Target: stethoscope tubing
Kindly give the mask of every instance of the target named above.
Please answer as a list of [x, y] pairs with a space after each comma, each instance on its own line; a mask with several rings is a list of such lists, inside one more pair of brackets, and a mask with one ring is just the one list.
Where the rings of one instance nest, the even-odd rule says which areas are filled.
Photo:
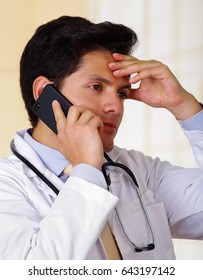
[[[135, 245], [129, 238], [124, 228], [119, 215], [117, 208], [115, 208], [116, 214], [118, 218], [118, 220], [124, 233], [128, 240], [134, 247], [136, 252], [141, 252], [144, 250], [152, 250], [155, 248], [154, 241], [154, 236], [151, 222], [145, 205], [143, 201], [142, 196], [139, 189], [139, 186], [135, 177], [131, 170], [126, 166], [122, 164], [114, 162], [105, 152], [104, 156], [107, 161], [102, 166], [102, 171], [104, 175], [105, 179], [107, 183], [107, 189], [112, 193], [110, 186], [111, 183], [110, 176], [106, 174], [105, 169], [106, 167], [111, 165], [112, 166], [119, 167], [125, 170], [134, 182], [138, 196], [139, 196], [141, 205], [147, 219], [150, 229], [152, 236], [152, 243], [149, 244], [145, 247], [140, 247]], [[13, 139], [10, 144], [11, 151], [12, 151], [15, 156], [19, 159], [27, 166], [48, 185], [53, 192], [57, 195], [59, 194], [59, 191], [52, 182], [45, 177], [37, 168], [18, 152], [15, 146], [14, 141]]]
[[56, 195], [60, 194], [59, 193], [59, 190], [55, 187], [53, 183], [44, 176], [39, 170], [24, 157], [17, 151], [15, 147], [14, 140], [12, 140], [10, 144], [11, 151], [12, 151], [14, 155], [18, 158], [27, 166], [38, 176], [51, 188]]

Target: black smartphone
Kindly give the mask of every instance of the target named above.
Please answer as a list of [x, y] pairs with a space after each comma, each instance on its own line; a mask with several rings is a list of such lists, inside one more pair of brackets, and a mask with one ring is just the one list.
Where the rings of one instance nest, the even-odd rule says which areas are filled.
[[51, 130], [57, 134], [57, 128], [53, 110], [52, 107], [52, 103], [55, 99], [56, 100], [60, 103], [62, 109], [65, 115], [67, 115], [69, 107], [73, 104], [55, 87], [51, 84], [47, 84], [38, 98], [32, 107], [32, 109], [33, 113], [45, 123]]

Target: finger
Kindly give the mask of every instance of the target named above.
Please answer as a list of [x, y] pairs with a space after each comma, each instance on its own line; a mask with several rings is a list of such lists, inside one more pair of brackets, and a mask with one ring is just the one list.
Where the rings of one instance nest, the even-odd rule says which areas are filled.
[[[87, 122], [88, 119], [88, 113], [89, 111], [89, 115], [91, 111], [86, 108], [87, 107], [75, 106], [71, 106], [68, 113], [67, 123], [69, 124], [73, 124], [77, 122], [85, 123], [85, 117]], [[91, 114], [93, 114], [92, 112]], [[84, 117], [84, 121], [83, 119]]]
[[83, 108], [81, 107], [78, 114], [78, 118], [79, 119], [75, 120], [78, 124], [82, 125], [87, 124], [92, 127], [101, 129], [102, 127], [103, 129], [103, 123], [100, 117], [96, 115], [91, 111], [86, 108]]
[[96, 116], [93, 112], [87, 109], [85, 110], [81, 113], [79, 118], [78, 119], [78, 123], [81, 124], [85, 124], [87, 123]]
[[113, 67], [118, 67], [114, 72], [115, 75], [127, 75], [135, 73], [139, 73], [141, 71], [145, 69], [149, 69], [152, 68], [157, 67], [162, 63], [160, 63], [157, 61], [151, 60], [153, 61], [143, 61], [139, 60], [135, 61], [129, 61], [115, 62], [117, 65]]
[[134, 84], [141, 81], [142, 80], [149, 78], [153, 79], [162, 80], [166, 78], [166, 73], [161, 65], [157, 65], [159, 66], [144, 69], [138, 73], [134, 76], [129, 79], [129, 83]]
[[130, 75], [141, 72], [142, 71], [146, 69], [148, 69], [160, 66], [163, 64], [158, 61], [154, 60], [147, 61], [135, 60], [128, 60], [130, 61], [113, 62], [110, 66], [114, 76], [118, 77]]
[[109, 63], [108, 66], [111, 70], [119, 69], [120, 68], [124, 67], [129, 64], [130, 66], [130, 64], [134, 64], [135, 62], [139, 61], [139, 60], [131, 56], [127, 56], [121, 55], [119, 53], [119, 59], [115, 59], [114, 61]]
[[114, 59], [114, 60], [119, 61], [124, 60], [128, 60], [135, 59], [136, 61], [136, 58], [130, 55], [126, 55], [118, 53], [113, 53], [112, 56]]
[[90, 126], [98, 129], [101, 130], [103, 129], [103, 123], [100, 117], [95, 115], [94, 117], [90, 119], [88, 123]]
[[120, 69], [125, 68], [131, 65], [135, 65], [135, 61], [133, 60], [129, 60], [127, 61], [111, 62], [108, 64], [108, 68], [109, 66], [110, 70], [115, 71]]
[[66, 118], [62, 110], [59, 102], [55, 100], [54, 100], [52, 104], [53, 112], [54, 112], [54, 116], [56, 121], [57, 129], [58, 133], [64, 130], [64, 129], [66, 125]]
[[67, 120], [68, 124], [72, 124], [76, 122], [80, 117], [80, 116], [82, 113], [82, 108], [75, 106], [71, 106], [69, 109], [68, 113], [68, 117]]

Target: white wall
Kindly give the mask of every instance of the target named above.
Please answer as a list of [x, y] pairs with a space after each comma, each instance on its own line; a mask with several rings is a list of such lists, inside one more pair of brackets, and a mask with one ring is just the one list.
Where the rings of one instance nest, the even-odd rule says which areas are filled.
[[[100, 21], [107, 20], [125, 24], [131, 27], [137, 32], [139, 39], [139, 46], [134, 54], [139, 58], [160, 60], [169, 66], [185, 88], [196, 96], [201, 101], [203, 101], [203, 0], [100, 0], [89, 0], [90, 10], [90, 18], [96, 21]], [[187, 140], [180, 129], [179, 125], [169, 113], [162, 109], [155, 109], [149, 108], [142, 104], [135, 103], [135, 101], [126, 101], [124, 120], [119, 133], [116, 139], [116, 144], [121, 146], [140, 150], [147, 154], [171, 161], [172, 163], [187, 167], [191, 167], [196, 166], [191, 149]], [[203, 259], [203, 245], [202, 241], [198, 241], [174, 240], [177, 256], [180, 259]]]

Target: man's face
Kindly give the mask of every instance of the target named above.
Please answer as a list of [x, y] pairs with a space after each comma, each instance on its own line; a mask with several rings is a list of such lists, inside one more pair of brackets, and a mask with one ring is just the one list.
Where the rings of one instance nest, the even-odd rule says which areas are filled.
[[130, 85], [127, 77], [116, 78], [112, 75], [112, 71], [108, 67], [108, 63], [114, 61], [110, 53], [106, 51], [94, 51], [85, 55], [82, 60], [82, 65], [79, 70], [67, 77], [64, 81], [61, 91], [74, 105], [86, 107], [92, 111], [101, 118], [104, 126], [103, 130], [101, 133], [101, 137], [104, 149], [105, 152], [110, 151], [113, 147], [114, 140], [123, 115], [123, 105], [124, 99], [130, 92]]

